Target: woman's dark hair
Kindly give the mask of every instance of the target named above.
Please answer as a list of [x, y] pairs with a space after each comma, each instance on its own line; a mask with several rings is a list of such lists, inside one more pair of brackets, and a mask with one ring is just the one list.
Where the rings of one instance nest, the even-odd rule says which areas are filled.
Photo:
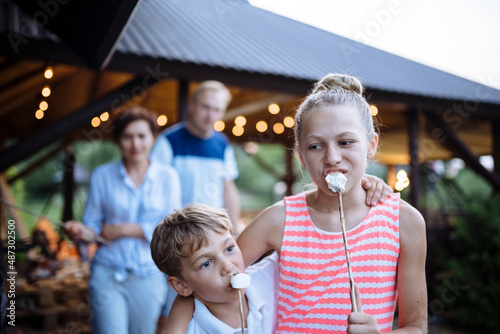
[[141, 107], [132, 107], [121, 112], [114, 118], [113, 122], [113, 126], [112, 137], [115, 142], [119, 142], [120, 138], [128, 124], [134, 121], [139, 120], [145, 120], [148, 124], [155, 139], [159, 133], [159, 127], [157, 123], [157, 119], [156, 115], [145, 108]]

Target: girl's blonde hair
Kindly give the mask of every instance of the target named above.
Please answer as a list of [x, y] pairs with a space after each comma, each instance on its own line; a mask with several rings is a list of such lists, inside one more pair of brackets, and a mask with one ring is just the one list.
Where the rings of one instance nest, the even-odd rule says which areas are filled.
[[366, 130], [368, 140], [371, 141], [377, 132], [374, 125], [373, 119], [370, 113], [369, 105], [363, 95], [363, 87], [360, 81], [356, 78], [348, 75], [340, 74], [328, 74], [316, 83], [311, 92], [300, 105], [295, 116], [295, 144], [299, 147], [302, 123], [306, 116], [310, 114], [313, 110], [335, 105], [347, 105], [355, 107], [359, 110], [362, 124]]

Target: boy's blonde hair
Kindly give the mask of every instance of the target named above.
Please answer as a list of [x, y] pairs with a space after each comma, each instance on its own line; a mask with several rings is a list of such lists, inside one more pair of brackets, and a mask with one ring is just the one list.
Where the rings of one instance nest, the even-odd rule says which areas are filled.
[[182, 278], [182, 259], [188, 257], [202, 247], [206, 246], [209, 242], [207, 235], [210, 230], [221, 234], [228, 231], [232, 234], [232, 224], [225, 210], [221, 209], [218, 210], [203, 204], [194, 204], [188, 206], [182, 210], [176, 210], [172, 213], [167, 215], [159, 225], [155, 229], [150, 246], [153, 260], [159, 269], [165, 274]]

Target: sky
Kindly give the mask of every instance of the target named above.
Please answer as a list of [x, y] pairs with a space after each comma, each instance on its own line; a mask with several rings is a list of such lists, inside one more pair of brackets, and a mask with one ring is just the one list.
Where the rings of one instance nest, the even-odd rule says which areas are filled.
[[500, 89], [500, 1], [494, 0], [395, 0], [249, 0], [253, 5], [366, 44], [477, 82]]

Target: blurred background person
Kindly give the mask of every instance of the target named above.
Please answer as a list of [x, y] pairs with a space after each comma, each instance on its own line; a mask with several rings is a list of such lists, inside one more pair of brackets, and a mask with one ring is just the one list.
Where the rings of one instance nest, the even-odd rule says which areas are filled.
[[226, 135], [214, 130], [214, 124], [222, 119], [231, 100], [231, 95], [229, 90], [222, 82], [210, 80], [200, 83], [196, 88], [188, 104], [187, 119], [169, 128], [161, 133], [152, 153], [152, 158], [163, 163], [171, 165], [177, 170], [181, 181], [182, 193], [182, 207], [196, 203], [202, 203], [218, 209], [222, 208], [226, 209], [235, 228], [235, 233], [239, 234], [244, 226], [240, 218], [239, 194], [234, 182], [238, 175], [238, 171], [233, 149]]
[[92, 262], [89, 284], [92, 329], [94, 333], [154, 333], [161, 309], [166, 300], [167, 290], [165, 277], [156, 267], [151, 257], [149, 244], [155, 227], [164, 216], [173, 210], [181, 207], [179, 177], [173, 168], [165, 164], [158, 163], [150, 159], [150, 152], [159, 131], [155, 115], [143, 108], [135, 107], [118, 114], [113, 123], [113, 139], [120, 149], [123, 157], [120, 161], [109, 163], [99, 167], [92, 174], [88, 196], [83, 216], [83, 223], [71, 221], [66, 223], [66, 232], [73, 240], [87, 242], [94, 241], [96, 235], [110, 241], [110, 245], [100, 245]]

